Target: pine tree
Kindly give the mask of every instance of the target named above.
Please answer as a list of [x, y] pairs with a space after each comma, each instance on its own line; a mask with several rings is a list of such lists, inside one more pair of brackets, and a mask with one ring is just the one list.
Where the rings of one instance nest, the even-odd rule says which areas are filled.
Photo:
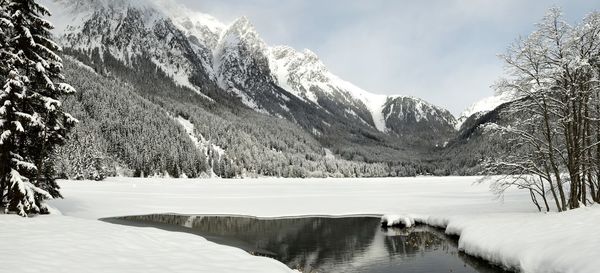
[[23, 124], [31, 124], [35, 123], [35, 116], [19, 111], [20, 106], [24, 104], [25, 90], [24, 77], [19, 75], [15, 70], [11, 70], [3, 91], [0, 97], [0, 116], [3, 118], [0, 120], [2, 132], [0, 136], [0, 169], [2, 192], [7, 191], [6, 197], [7, 205], [6, 210], [16, 212], [20, 215], [25, 216], [31, 212], [43, 212], [40, 199], [52, 197], [47, 192], [35, 186], [31, 179], [37, 170], [34, 164], [21, 155], [20, 142], [25, 131]]
[[2, 181], [2, 192], [7, 189], [6, 199], [7, 203], [6, 210], [25, 216], [30, 213], [43, 213], [47, 211], [42, 201], [48, 198], [60, 197], [57, 184], [55, 183], [50, 155], [56, 146], [63, 143], [69, 129], [75, 124], [76, 120], [63, 110], [60, 100], [61, 96], [75, 92], [71, 86], [65, 83], [53, 83], [65, 79], [61, 74], [62, 60], [56, 53], [61, 48], [52, 41], [50, 31], [54, 27], [42, 17], [51, 15], [48, 10], [33, 0], [11, 0], [1, 2], [3, 10], [11, 28], [2, 33], [5, 43], [3, 49], [9, 57], [7, 61], [8, 77], [4, 77], [6, 82], [3, 92], [0, 96], [0, 114], [2, 134], [0, 138], [0, 151], [2, 158], [0, 170]]
[[[21, 207], [26, 208], [35, 206], [35, 202], [31, 202], [31, 192], [27, 179], [20, 174], [30, 172], [34, 168], [30, 162], [24, 161], [22, 157], [16, 151], [17, 145], [16, 140], [18, 135], [24, 131], [21, 121], [26, 118], [32, 117], [16, 110], [22, 102], [24, 87], [23, 79], [15, 69], [15, 63], [20, 62], [20, 57], [14, 53], [10, 45], [12, 33], [14, 29], [8, 9], [8, 2], [2, 1], [0, 7], [0, 78], [4, 84], [0, 96], [0, 163], [0, 206], [5, 207], [10, 201], [13, 207]], [[17, 203], [11, 197], [15, 194], [20, 195], [23, 202]]]

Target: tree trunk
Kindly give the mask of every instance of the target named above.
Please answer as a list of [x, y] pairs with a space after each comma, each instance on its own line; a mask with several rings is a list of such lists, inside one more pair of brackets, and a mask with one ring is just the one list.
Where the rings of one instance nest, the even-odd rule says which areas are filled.
[[549, 159], [551, 166], [553, 172], [557, 183], [556, 187], [557, 186], [560, 197], [561, 205], [559, 211], [563, 211], [567, 209], [567, 202], [566, 200], [559, 169], [557, 165], [556, 161], [554, 157], [554, 147], [552, 137], [548, 111], [547, 106], [546, 98], [543, 98], [543, 102], [544, 126], [545, 132], [548, 143], [549, 149]]
[[529, 189], [530, 193], [530, 197], [532, 201], [537, 208], [539, 212], [541, 212], [541, 208], [535, 196], [535, 194], [533, 190], [531, 189]]

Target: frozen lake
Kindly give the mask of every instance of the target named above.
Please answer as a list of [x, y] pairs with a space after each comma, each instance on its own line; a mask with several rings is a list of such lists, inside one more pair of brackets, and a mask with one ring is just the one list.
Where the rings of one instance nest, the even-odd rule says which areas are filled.
[[318, 215], [385, 214], [420, 214], [437, 216], [507, 212], [536, 212], [535, 208], [531, 204], [528, 191], [508, 190], [501, 200], [489, 191], [489, 182], [478, 183], [479, 177], [409, 177], [407, 178], [385, 178], [299, 179], [269, 178], [225, 180], [221, 179], [168, 179], [114, 178], [99, 182], [89, 181], [60, 181], [61, 191], [65, 199], [50, 200], [50, 204], [58, 209], [65, 215], [91, 219], [121, 216], [163, 213], [248, 215], [263, 217]]

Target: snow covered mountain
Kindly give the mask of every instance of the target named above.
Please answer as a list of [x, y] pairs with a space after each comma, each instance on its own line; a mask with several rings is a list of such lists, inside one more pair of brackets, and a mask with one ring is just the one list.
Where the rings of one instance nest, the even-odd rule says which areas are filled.
[[63, 8], [63, 13], [58, 15], [57, 35], [60, 43], [65, 48], [67, 53], [83, 55], [95, 63], [105, 61], [105, 54], [109, 54], [113, 58], [127, 66], [136, 67], [141, 58], [146, 59], [158, 67], [177, 84], [188, 88], [200, 94], [201, 86], [192, 82], [193, 79], [207, 81], [212, 78], [207, 67], [212, 67], [212, 56], [207, 56], [199, 53], [204, 51], [199, 46], [195, 46], [172, 21], [147, 1], [107, 0], [62, 0], [49, 3]]
[[387, 131], [383, 118], [382, 109], [387, 97], [385, 96], [371, 94], [337, 77], [329, 71], [315, 53], [307, 49], [302, 52], [297, 51], [290, 47], [284, 46], [270, 47], [270, 67], [279, 85], [302, 100], [313, 103], [336, 115], [358, 120], [383, 132]]
[[435, 145], [438, 146], [444, 145], [448, 140], [454, 136], [456, 120], [452, 114], [447, 110], [428, 103], [418, 98], [406, 97], [397, 96], [388, 98], [385, 103], [382, 110], [384, 117], [386, 128], [390, 131], [400, 135], [417, 135]]
[[344, 80], [330, 72], [316, 54], [307, 49], [299, 52], [290, 47], [284, 46], [270, 47], [270, 67], [279, 85], [291, 93], [303, 100], [312, 102], [332, 113], [356, 119], [382, 132], [402, 135], [429, 134], [428, 138], [432, 140], [436, 139], [444, 140], [452, 135], [456, 121], [452, 114], [448, 111], [417, 98], [402, 96], [389, 96], [370, 93]]
[[276, 86], [270, 70], [267, 46], [246, 17], [241, 17], [228, 26], [221, 34], [213, 54], [213, 70], [217, 78], [218, 84], [221, 88], [238, 96], [245, 105], [260, 112], [290, 118], [288, 103], [291, 99]]
[[[209, 15], [192, 11], [180, 6], [167, 5], [164, 1], [98, 0], [44, 0], [43, 2], [60, 11], [54, 18], [58, 24], [57, 35], [66, 52], [89, 64], [118, 62], [140, 73], [154, 69], [146, 67], [151, 64], [180, 86], [190, 89], [211, 101], [232, 101], [237, 99], [241, 104], [258, 112], [289, 120], [299, 125], [317, 137], [333, 134], [350, 134], [354, 127], [408, 140], [424, 141], [430, 145], [437, 145], [452, 137], [456, 121], [448, 111], [413, 97], [377, 95], [366, 91], [342, 79], [329, 71], [317, 55], [309, 50], [298, 51], [286, 46], [269, 47], [263, 40], [247, 18], [242, 17], [227, 26]], [[116, 71], [104, 71], [109, 75]]]
[[516, 95], [509, 93], [503, 93], [494, 96], [488, 97], [474, 103], [464, 110], [461, 114], [457, 120], [456, 127], [457, 130], [460, 130], [464, 123], [471, 117], [475, 115], [480, 116], [491, 111], [495, 109], [499, 106], [503, 104], [514, 100]]

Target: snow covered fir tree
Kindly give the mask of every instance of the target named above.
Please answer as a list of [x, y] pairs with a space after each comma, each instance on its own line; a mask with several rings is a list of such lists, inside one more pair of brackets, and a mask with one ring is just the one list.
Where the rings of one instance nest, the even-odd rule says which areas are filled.
[[68, 131], [77, 121], [63, 110], [61, 100], [65, 95], [76, 92], [71, 86], [63, 82], [64, 78], [61, 73], [63, 60], [57, 55], [60, 47], [52, 41], [50, 30], [54, 27], [44, 18], [50, 15], [48, 10], [33, 0], [8, 0], [0, 2], [1, 30], [0, 58], [2, 69], [0, 79], [5, 83], [0, 96], [0, 206], [5, 208], [5, 212], [13, 212], [23, 216], [33, 213], [48, 213], [43, 201], [50, 198], [60, 197], [59, 188], [55, 181], [53, 161], [51, 157], [56, 146], [64, 143]]

